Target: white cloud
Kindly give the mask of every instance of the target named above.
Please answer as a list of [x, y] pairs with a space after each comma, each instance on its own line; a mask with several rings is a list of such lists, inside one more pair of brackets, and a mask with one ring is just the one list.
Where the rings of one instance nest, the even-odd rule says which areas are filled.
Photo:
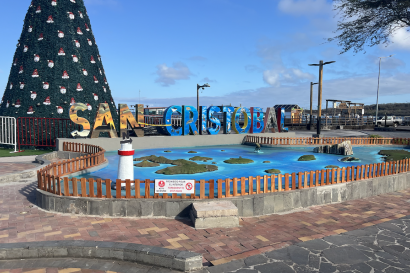
[[382, 49], [390, 51], [395, 50], [410, 50], [410, 33], [410, 29], [409, 27], [407, 31], [406, 28], [401, 28], [396, 31], [390, 38], [390, 40], [392, 43], [387, 46], [383, 45], [379, 45]]
[[207, 77], [204, 78], [200, 81], [207, 83], [212, 82], [217, 83], [217, 81], [215, 80], [210, 79]]
[[184, 80], [189, 79], [192, 74], [189, 69], [185, 64], [181, 62], [173, 63], [173, 67], [169, 67], [165, 64], [161, 64], [157, 66], [157, 70], [156, 73], [159, 77], [154, 81], [158, 83], [159, 83], [164, 86], [167, 86], [172, 85], [176, 83], [176, 80]]
[[292, 71], [295, 76], [300, 79], [306, 79], [310, 80], [314, 78], [315, 78], [315, 76], [309, 73], [306, 73], [302, 71], [299, 69], [297, 69], [293, 68]]
[[279, 73], [271, 70], [265, 70], [263, 73], [263, 80], [268, 84], [272, 86], [278, 86], [280, 85], [279, 80]]
[[327, 2], [326, 0], [279, 0], [278, 7], [282, 12], [293, 15], [305, 15], [310, 16], [320, 14], [327, 14], [332, 12], [332, 4]]

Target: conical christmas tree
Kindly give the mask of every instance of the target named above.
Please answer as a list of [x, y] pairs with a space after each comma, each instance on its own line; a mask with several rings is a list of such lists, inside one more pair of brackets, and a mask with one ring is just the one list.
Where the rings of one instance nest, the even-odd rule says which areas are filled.
[[68, 118], [70, 105], [76, 102], [87, 104], [89, 112], [81, 114], [93, 124], [99, 103], [108, 102], [114, 121], [118, 119], [116, 109], [106, 77], [87, 13], [83, 0], [33, 0], [26, 15], [22, 33], [18, 42], [11, 69], [9, 78], [0, 107], [0, 116], [25, 117]]

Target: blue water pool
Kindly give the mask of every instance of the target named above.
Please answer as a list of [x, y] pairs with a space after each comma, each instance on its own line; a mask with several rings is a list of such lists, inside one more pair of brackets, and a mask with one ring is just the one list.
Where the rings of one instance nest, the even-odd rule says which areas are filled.
[[[273, 148], [262, 147], [262, 153], [254, 153], [255, 146], [237, 145], [224, 146], [188, 147], [180, 148], [136, 150], [133, 158], [138, 158], [152, 155], [163, 156], [170, 159], [188, 159], [195, 156], [201, 156], [213, 158], [207, 162], [194, 161], [199, 164], [211, 164], [216, 161], [217, 171], [195, 174], [189, 174], [167, 175], [154, 173], [159, 170], [173, 165], [168, 164], [162, 164], [157, 167], [141, 168], [143, 167], [134, 167], [134, 172], [135, 178], [143, 181], [146, 179], [193, 179], [198, 180], [203, 179], [207, 181], [211, 179], [218, 180], [216, 179], [236, 178], [252, 176], [262, 176], [267, 174], [265, 170], [274, 168], [280, 170], [282, 174], [291, 173], [320, 170], [329, 165], [335, 165], [341, 167], [356, 166], [383, 162], [382, 157], [377, 153], [381, 150], [385, 150], [404, 149], [400, 147], [386, 146], [353, 146], [354, 155], [352, 156], [359, 158], [361, 162], [340, 162], [339, 160], [345, 156], [338, 155], [322, 154], [313, 153], [313, 146], [293, 147], [271, 147]], [[117, 152], [107, 152], [105, 155], [109, 162], [107, 167], [86, 175], [76, 176], [78, 178], [95, 178], [110, 179], [114, 181], [117, 177], [117, 170], [119, 157]], [[248, 164], [232, 164], [224, 163], [224, 160], [240, 157], [252, 159], [255, 162]], [[296, 160], [303, 155], [314, 155], [317, 160], [302, 162]], [[141, 192], [143, 194], [145, 185], [141, 182]], [[195, 151], [198, 153], [187, 153], [190, 151]], [[270, 161], [270, 163], [262, 163], [265, 161]], [[141, 161], [134, 161], [135, 164]], [[105, 192], [105, 185], [102, 190]], [[268, 182], [270, 188], [270, 178]], [[153, 186], [151, 189], [153, 195]]]

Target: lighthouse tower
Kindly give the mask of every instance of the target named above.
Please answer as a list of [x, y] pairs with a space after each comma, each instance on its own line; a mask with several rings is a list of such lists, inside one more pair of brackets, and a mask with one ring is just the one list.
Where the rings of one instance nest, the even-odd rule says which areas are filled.
[[[124, 180], [129, 179], [132, 181], [134, 180], [134, 175], [133, 156], [135, 152], [132, 148], [132, 140], [129, 136], [128, 134], [123, 133], [123, 140], [119, 143], [121, 143], [121, 149], [117, 151], [119, 155], [118, 172], [118, 179]], [[126, 183], [121, 183], [121, 187], [125, 187]], [[130, 184], [134, 186], [134, 183]]]

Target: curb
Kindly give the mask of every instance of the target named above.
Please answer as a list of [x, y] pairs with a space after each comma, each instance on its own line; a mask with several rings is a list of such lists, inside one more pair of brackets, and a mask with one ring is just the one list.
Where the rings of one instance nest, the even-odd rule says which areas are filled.
[[107, 259], [128, 261], [169, 268], [181, 271], [186, 272], [202, 269], [202, 255], [194, 252], [182, 251], [138, 244], [113, 242], [93, 241], [72, 241], [54, 241], [32, 242], [20, 243], [0, 244], [0, 260], [23, 259], [34, 258], [63, 258], [67, 257], [74, 258], [88, 258]]

